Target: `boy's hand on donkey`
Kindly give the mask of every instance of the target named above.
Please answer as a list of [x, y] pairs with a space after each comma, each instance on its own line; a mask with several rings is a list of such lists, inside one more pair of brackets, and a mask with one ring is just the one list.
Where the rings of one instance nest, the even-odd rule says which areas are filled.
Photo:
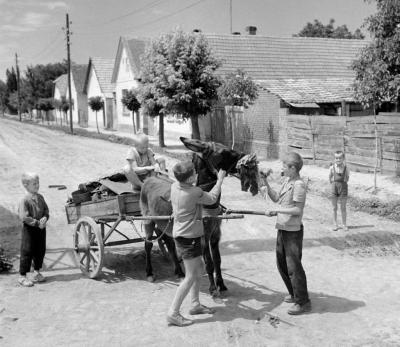
[[221, 169], [218, 171], [218, 177], [217, 175], [218, 180], [222, 180], [224, 179], [226, 175], [226, 171]]

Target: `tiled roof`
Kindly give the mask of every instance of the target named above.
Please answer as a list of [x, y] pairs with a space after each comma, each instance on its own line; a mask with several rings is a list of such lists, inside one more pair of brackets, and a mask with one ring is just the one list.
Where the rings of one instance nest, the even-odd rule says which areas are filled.
[[75, 64], [71, 66], [71, 70], [76, 89], [78, 93], [84, 93], [84, 88], [86, 77], [87, 69], [88, 65], [86, 64]]
[[350, 64], [362, 47], [366, 45], [369, 41], [359, 40], [297, 37], [277, 38], [254, 35], [227, 35], [205, 34], [214, 53], [223, 63], [218, 72], [223, 75], [234, 71], [239, 68], [243, 69], [254, 79], [262, 80], [277, 79], [343, 78], [355, 76], [350, 68]]
[[135, 39], [130, 39], [126, 40], [127, 49], [128, 55], [130, 62], [133, 67], [135, 75], [136, 76], [140, 75], [141, 60], [141, 56], [144, 54], [145, 50], [146, 44], [150, 42], [150, 40], [149, 39], [145, 39], [133, 38]]
[[115, 86], [111, 81], [114, 65], [114, 58], [108, 58], [92, 57], [89, 62], [89, 69], [91, 65], [95, 71], [101, 90], [105, 94], [112, 94], [114, 90]]
[[60, 75], [57, 79], [54, 80], [55, 87], [60, 91], [60, 96], [65, 96], [67, 95], [68, 79], [68, 75], [66, 74], [62, 74], [64, 75]]
[[352, 85], [354, 81], [353, 78], [327, 78], [323, 79], [283, 79], [275, 80], [257, 81], [261, 87], [276, 95], [285, 101], [291, 103], [296, 103], [300, 104], [309, 103], [328, 103], [346, 101], [354, 101], [354, 98]]

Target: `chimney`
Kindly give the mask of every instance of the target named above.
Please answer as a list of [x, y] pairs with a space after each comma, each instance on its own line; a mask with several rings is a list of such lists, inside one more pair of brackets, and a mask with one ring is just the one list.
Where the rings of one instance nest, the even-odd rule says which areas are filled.
[[233, 35], [241, 35], [241, 33], [236, 31], [231, 34]]
[[253, 26], [248, 26], [245, 28], [247, 35], [256, 35], [257, 29], [257, 27]]

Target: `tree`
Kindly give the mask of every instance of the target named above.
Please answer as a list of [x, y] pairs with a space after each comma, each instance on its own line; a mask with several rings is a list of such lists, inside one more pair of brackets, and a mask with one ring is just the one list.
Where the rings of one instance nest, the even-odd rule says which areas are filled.
[[[372, 106], [374, 112], [376, 145], [376, 150], [379, 151], [376, 121], [376, 117], [377, 109], [385, 102], [399, 103], [400, 77], [400, 4], [397, 0], [375, 0], [377, 7], [377, 12], [366, 19], [364, 25], [370, 33], [372, 40], [361, 52], [352, 65], [356, 75], [354, 87], [356, 99], [362, 103], [366, 108]], [[376, 175], [378, 164], [378, 155], [375, 169], [374, 186], [376, 190]]]
[[129, 90], [122, 98], [122, 102], [125, 106], [129, 110], [132, 112], [132, 120], [134, 132], [136, 134], [137, 129], [135, 123], [135, 113], [138, 112], [141, 106], [139, 100], [138, 102], [137, 96], [138, 94], [136, 90]]
[[[52, 98], [40, 98], [38, 104], [38, 109], [45, 112], [47, 122], [49, 125], [50, 118], [48, 112], [49, 111], [54, 109], [53, 100]], [[43, 118], [42, 116], [42, 120], [43, 122]]]
[[346, 25], [342, 25], [335, 28], [334, 26], [335, 20], [331, 18], [329, 22], [326, 26], [321, 22], [319, 20], [315, 19], [313, 23], [309, 22], [304, 26], [298, 34], [292, 36], [307, 37], [323, 37], [327, 38], [348, 39], [364, 39], [365, 37], [359, 28], [354, 31], [354, 34], [348, 29]]
[[141, 102], [145, 109], [155, 112], [159, 112], [160, 118], [169, 113], [182, 115], [186, 119], [190, 119], [192, 127], [192, 137], [199, 139], [200, 135], [198, 117], [206, 114], [211, 110], [213, 103], [217, 98], [217, 92], [220, 82], [213, 72], [222, 64], [213, 56], [205, 36], [200, 33], [185, 33], [181, 30], [177, 30], [163, 35], [148, 46], [142, 60], [141, 84], [138, 91], [141, 96]]
[[6, 83], [1, 80], [0, 81], [0, 110], [3, 116], [5, 116], [4, 115], [8, 101], [7, 94], [7, 87]]
[[91, 97], [88, 102], [90, 107], [92, 111], [95, 111], [96, 117], [96, 125], [98, 133], [100, 133], [98, 123], [98, 119], [97, 112], [103, 109], [104, 105], [104, 102], [100, 96], [94, 96], [96, 97]]
[[218, 94], [220, 99], [225, 105], [230, 106], [230, 115], [232, 135], [232, 149], [234, 149], [235, 141], [235, 137], [234, 132], [235, 128], [234, 123], [234, 106], [238, 106], [242, 107], [247, 108], [257, 99], [258, 95], [258, 90], [257, 86], [253, 80], [242, 70], [238, 69], [235, 73], [232, 73], [226, 76], [221, 86], [218, 90]]

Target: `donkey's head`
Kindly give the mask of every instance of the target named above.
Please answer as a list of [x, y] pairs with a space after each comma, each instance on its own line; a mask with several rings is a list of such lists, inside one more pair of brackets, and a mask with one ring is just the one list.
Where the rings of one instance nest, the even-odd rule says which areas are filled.
[[[250, 157], [231, 149], [219, 143], [211, 142], [206, 142], [199, 140], [180, 137], [180, 139], [187, 148], [194, 152], [193, 162], [194, 162], [196, 171], [198, 174], [198, 180], [197, 184], [203, 186], [210, 184], [210, 187], [205, 187], [205, 190], [209, 190], [214, 185], [217, 178], [217, 173], [220, 169], [224, 170], [229, 174], [237, 174], [239, 171], [239, 175], [241, 182], [242, 190], [247, 191], [249, 188], [253, 195], [257, 194], [258, 190], [257, 179], [258, 179], [257, 175], [258, 174], [253, 175], [251, 170], [243, 169], [245, 167], [254, 167], [257, 174], [257, 161], [255, 155]], [[242, 164], [238, 165], [241, 160]], [[240, 158], [248, 158], [244, 160]], [[251, 187], [256, 187], [255, 190]]]

